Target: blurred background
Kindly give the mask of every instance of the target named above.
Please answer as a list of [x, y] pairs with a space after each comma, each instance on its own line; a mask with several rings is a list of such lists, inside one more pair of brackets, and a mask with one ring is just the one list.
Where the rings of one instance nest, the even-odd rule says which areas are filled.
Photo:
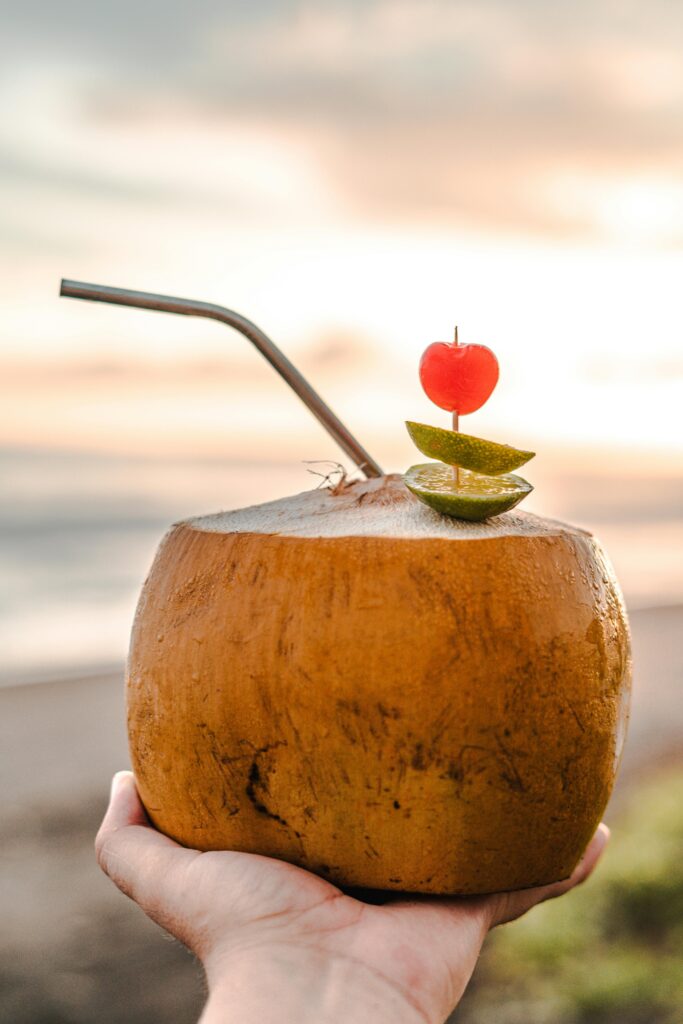
[[0, 934], [0, 1019], [19, 1024], [195, 1020], [203, 997], [199, 969], [97, 876], [89, 848], [110, 771], [126, 762], [121, 675], [136, 598], [158, 541], [169, 524], [186, 515], [272, 499], [317, 485], [305, 460], [345, 460], [334, 444], [246, 341], [221, 324], [58, 299], [59, 279], [66, 277], [219, 302], [254, 320], [273, 337], [386, 470], [401, 470], [416, 459], [403, 419], [449, 424], [418, 388], [417, 361], [428, 342], [452, 338], [491, 345], [501, 362], [501, 382], [486, 408], [462, 424], [465, 430], [539, 452], [527, 473], [536, 490], [524, 507], [594, 529], [612, 557], [632, 616], [636, 665], [635, 711], [622, 779], [613, 804], [614, 858], [583, 908], [578, 894], [501, 933], [485, 955], [472, 992], [455, 1019], [518, 1024], [679, 1023], [683, 994], [673, 966], [682, 938], [681, 811], [683, 564], [683, 177], [683, 7], [665, 0], [547, 4], [534, 0], [261, 0], [117, 2], [0, 0], [0, 701], [3, 918]]

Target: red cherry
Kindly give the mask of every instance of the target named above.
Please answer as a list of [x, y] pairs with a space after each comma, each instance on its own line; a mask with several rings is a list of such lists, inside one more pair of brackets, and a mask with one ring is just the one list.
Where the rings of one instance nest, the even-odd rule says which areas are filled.
[[488, 347], [476, 344], [458, 345], [437, 342], [428, 346], [421, 358], [419, 370], [420, 381], [427, 396], [437, 405], [443, 409], [456, 412], [461, 415], [472, 413], [478, 409], [487, 401], [495, 387], [499, 376], [499, 366], [495, 355]]

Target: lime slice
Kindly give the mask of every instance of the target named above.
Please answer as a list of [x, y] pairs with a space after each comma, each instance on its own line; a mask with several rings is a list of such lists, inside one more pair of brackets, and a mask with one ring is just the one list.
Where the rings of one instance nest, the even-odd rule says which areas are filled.
[[460, 469], [458, 475], [459, 479], [457, 484], [452, 466], [439, 463], [428, 463], [411, 466], [404, 475], [406, 486], [422, 501], [438, 512], [457, 518], [474, 521], [479, 521], [507, 511], [516, 505], [534, 489], [526, 480], [513, 474], [489, 476]]
[[496, 475], [509, 472], [521, 466], [532, 458], [535, 453], [516, 449], [512, 447], [458, 432], [415, 422], [407, 421], [406, 426], [413, 441], [419, 450], [427, 457], [437, 459], [442, 462], [489, 475]]

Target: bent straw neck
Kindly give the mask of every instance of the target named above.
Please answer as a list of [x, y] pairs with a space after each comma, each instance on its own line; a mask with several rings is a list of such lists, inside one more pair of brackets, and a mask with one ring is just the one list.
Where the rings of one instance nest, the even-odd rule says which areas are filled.
[[63, 279], [59, 290], [62, 296], [171, 313], [215, 319], [232, 327], [248, 339], [287, 383], [367, 478], [384, 476], [381, 468], [322, 399], [298, 370], [266, 334], [252, 322], [234, 311], [212, 303]]

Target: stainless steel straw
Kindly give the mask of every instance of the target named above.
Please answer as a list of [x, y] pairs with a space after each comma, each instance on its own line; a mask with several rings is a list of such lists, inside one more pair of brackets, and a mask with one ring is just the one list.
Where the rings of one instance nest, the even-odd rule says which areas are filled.
[[192, 316], [211, 318], [227, 324], [248, 338], [258, 350], [288, 384], [346, 453], [367, 477], [379, 477], [384, 474], [380, 467], [332, 411], [301, 374], [266, 334], [250, 321], [239, 314], [216, 304], [125, 289], [116, 288], [63, 279], [61, 283], [60, 295], [68, 297]]

